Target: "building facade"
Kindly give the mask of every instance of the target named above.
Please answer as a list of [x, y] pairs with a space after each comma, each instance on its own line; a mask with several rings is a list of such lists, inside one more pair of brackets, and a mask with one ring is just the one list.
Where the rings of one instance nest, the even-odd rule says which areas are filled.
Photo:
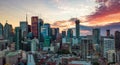
[[38, 16], [33, 16], [31, 19], [31, 32], [33, 33], [34, 37], [38, 38]]

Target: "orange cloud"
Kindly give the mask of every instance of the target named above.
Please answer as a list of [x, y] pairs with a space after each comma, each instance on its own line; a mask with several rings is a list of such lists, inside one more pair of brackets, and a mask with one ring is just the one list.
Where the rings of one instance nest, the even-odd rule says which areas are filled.
[[120, 13], [115, 13], [117, 14], [113, 14], [101, 17], [98, 17], [94, 19], [94, 18], [89, 21], [91, 22], [87, 22], [90, 24], [87, 26], [97, 26], [95, 25], [102, 26], [107, 25], [107, 24], [120, 22]]
[[120, 21], [120, 0], [96, 0], [96, 2], [101, 6], [97, 7], [96, 12], [95, 12], [91, 15], [89, 15], [87, 19], [89, 24], [89, 26], [94, 26], [98, 25], [101, 26], [106, 25], [111, 23], [115, 23]]
[[74, 22], [68, 20], [65, 20], [61, 21], [57, 21], [50, 26], [53, 28], [60, 28], [60, 32], [64, 30], [68, 30], [67, 29], [75, 26]]

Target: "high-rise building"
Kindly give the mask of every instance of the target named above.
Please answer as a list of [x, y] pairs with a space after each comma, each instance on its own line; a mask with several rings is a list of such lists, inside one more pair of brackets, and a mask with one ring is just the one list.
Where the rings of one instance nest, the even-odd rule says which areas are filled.
[[79, 26], [80, 21], [78, 20], [75, 21], [76, 25], [76, 38], [79, 38], [80, 34], [80, 24]]
[[33, 16], [31, 19], [31, 25], [32, 23], [31, 28], [31, 32], [33, 33], [34, 37], [37, 37], [38, 39], [38, 16]]
[[27, 37], [28, 31], [28, 23], [26, 21], [22, 21], [21, 20], [20, 25], [21, 30], [22, 38]]
[[93, 43], [95, 44], [99, 44], [100, 42], [100, 29], [99, 28], [95, 28], [95, 30], [94, 28], [92, 32], [93, 34]]
[[62, 38], [65, 38], [66, 36], [66, 31], [62, 31]]
[[7, 23], [6, 23], [3, 29], [3, 31], [4, 39], [9, 40], [11, 43], [13, 40], [14, 35], [13, 30], [12, 25], [11, 25]]
[[41, 19], [39, 19], [38, 22], [38, 38], [40, 43], [42, 41], [41, 28], [43, 25], [44, 21]]
[[120, 32], [118, 31], [116, 31], [115, 34], [115, 47], [116, 51], [120, 50]]
[[28, 33], [31, 32], [31, 25], [28, 25]]
[[102, 49], [103, 55], [106, 59], [107, 57], [108, 51], [110, 51], [114, 50], [115, 52], [115, 46], [114, 39], [108, 38], [103, 38]]
[[82, 54], [81, 58], [84, 60], [88, 59], [88, 57], [91, 58], [93, 52], [92, 51], [92, 40], [88, 38], [82, 38], [81, 41], [81, 53], [82, 51], [81, 56]]
[[119, 62], [120, 60], [120, 32], [119, 31], [115, 31], [115, 45], [116, 57], [116, 62]]
[[68, 29], [67, 32], [67, 38], [72, 38], [73, 36], [73, 30], [72, 29]]
[[15, 39], [16, 45], [15, 43], [16, 47], [15, 45], [16, 49], [17, 50], [23, 49], [22, 48], [23, 45], [21, 43], [21, 31], [20, 27], [16, 27], [15, 30]]
[[0, 22], [0, 39], [3, 38], [3, 26]]
[[110, 30], [108, 30], [110, 29], [106, 30], [106, 36], [109, 37], [110, 37]]
[[44, 38], [47, 36], [50, 36], [50, 24], [44, 24], [41, 29], [41, 32]]
[[44, 21], [41, 19], [39, 19], [38, 22], [38, 36], [39, 44], [39, 48], [42, 48], [43, 45], [41, 44], [44, 42], [44, 38], [41, 32], [41, 29], [43, 25]]
[[51, 28], [51, 33], [52, 41], [56, 40], [56, 38], [59, 33], [59, 28]]

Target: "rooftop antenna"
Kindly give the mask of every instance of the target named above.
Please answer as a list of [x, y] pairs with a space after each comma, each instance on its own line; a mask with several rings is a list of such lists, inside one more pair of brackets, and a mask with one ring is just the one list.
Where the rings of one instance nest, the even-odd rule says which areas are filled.
[[8, 23], [8, 20], [6, 20], [6, 23]]
[[28, 18], [26, 13], [26, 21], [28, 24]]

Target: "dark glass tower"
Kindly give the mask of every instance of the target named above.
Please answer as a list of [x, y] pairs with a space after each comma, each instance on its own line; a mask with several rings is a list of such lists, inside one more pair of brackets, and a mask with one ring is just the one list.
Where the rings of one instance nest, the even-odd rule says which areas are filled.
[[76, 25], [76, 38], [79, 38], [80, 34], [80, 24], [79, 26], [80, 21], [78, 20], [75, 21]]

